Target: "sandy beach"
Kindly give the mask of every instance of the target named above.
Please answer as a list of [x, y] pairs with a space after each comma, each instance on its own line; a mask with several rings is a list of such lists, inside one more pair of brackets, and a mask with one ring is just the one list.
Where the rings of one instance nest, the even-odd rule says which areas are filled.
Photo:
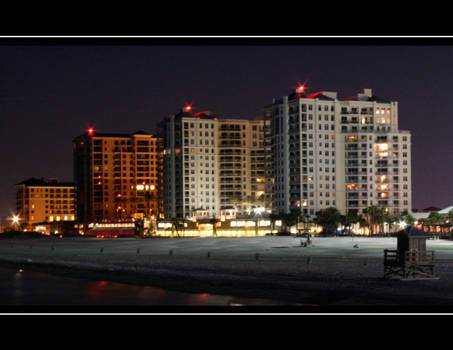
[[427, 240], [427, 249], [435, 251], [436, 257], [435, 273], [439, 280], [396, 281], [383, 279], [383, 249], [396, 249], [396, 238], [335, 237], [327, 238], [315, 237], [311, 246], [303, 247], [301, 238], [268, 236], [269, 237], [241, 238], [140, 239], [51, 238], [0, 239], [0, 262], [5, 265], [23, 267], [78, 277], [154, 286], [177, 291], [199, 293], [208, 293], [284, 301], [289, 305], [344, 306], [412, 306], [446, 308], [453, 305], [453, 241], [439, 240]]

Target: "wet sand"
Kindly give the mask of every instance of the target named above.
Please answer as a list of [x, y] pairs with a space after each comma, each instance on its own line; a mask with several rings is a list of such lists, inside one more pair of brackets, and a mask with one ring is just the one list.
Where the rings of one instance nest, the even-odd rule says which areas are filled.
[[[349, 240], [345, 238], [326, 240], [315, 239], [313, 248], [301, 248], [299, 240], [275, 237], [266, 238], [218, 240], [214, 239], [188, 240], [99, 240], [65, 239], [53, 241], [47, 240], [0, 240], [0, 261], [10, 266], [23, 266], [34, 270], [87, 279], [113, 281], [135, 285], [156, 286], [167, 290], [191, 293], [208, 293], [248, 298], [275, 300], [280, 306], [287, 305], [296, 311], [296, 305], [314, 310], [311, 306], [316, 306], [318, 310], [355, 310], [393, 312], [397, 306], [401, 312], [408, 306], [411, 312], [417, 311], [450, 312], [453, 305], [453, 244], [441, 242], [435, 247], [439, 252], [435, 270], [438, 280], [396, 281], [383, 279], [383, 247], [390, 247], [395, 243], [390, 239]], [[360, 249], [353, 249], [352, 243], [360, 245]]]

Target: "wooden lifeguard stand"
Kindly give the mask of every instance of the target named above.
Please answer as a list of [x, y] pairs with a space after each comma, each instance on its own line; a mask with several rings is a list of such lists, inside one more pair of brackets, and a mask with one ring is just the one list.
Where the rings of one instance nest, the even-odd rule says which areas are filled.
[[430, 236], [414, 226], [408, 226], [407, 228], [397, 233], [397, 250], [384, 249], [384, 278], [389, 278], [405, 280], [422, 279], [439, 279], [434, 274], [434, 251], [426, 251], [426, 239]]

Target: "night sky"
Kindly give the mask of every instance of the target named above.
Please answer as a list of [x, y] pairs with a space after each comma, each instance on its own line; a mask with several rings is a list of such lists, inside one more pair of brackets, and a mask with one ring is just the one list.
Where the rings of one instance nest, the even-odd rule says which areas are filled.
[[31, 177], [54, 177], [62, 181], [72, 181], [72, 139], [93, 124], [98, 132], [130, 133], [140, 129], [153, 132], [158, 121], [176, 112], [187, 103], [192, 103], [195, 110], [214, 110], [224, 117], [252, 118], [260, 115], [263, 107], [272, 103], [272, 98], [289, 94], [297, 83], [307, 81], [310, 93], [322, 90], [338, 92], [341, 98], [361, 92], [363, 88], [371, 88], [376, 96], [399, 102], [399, 129], [412, 132], [412, 207], [420, 209], [433, 205], [442, 208], [453, 205], [452, 119], [453, 103], [453, 46], [372, 45], [368, 46], [323, 45], [220, 45], [169, 45], [111, 45], [71, 45], [70, 41], [65, 46], [22, 45], [0, 45], [0, 217], [10, 215], [15, 209], [15, 184]]

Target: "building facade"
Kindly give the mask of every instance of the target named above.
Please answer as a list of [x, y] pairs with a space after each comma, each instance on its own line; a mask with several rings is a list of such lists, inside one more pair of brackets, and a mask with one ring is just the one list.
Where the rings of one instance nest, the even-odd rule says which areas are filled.
[[319, 92], [306, 95], [302, 88], [289, 95], [273, 100], [273, 104], [264, 108], [264, 117], [267, 123], [266, 146], [271, 155], [266, 158], [268, 171], [267, 182], [272, 188], [272, 202], [275, 211], [288, 213], [292, 210], [298, 210], [307, 215], [314, 215], [317, 211], [334, 206], [344, 214], [350, 210], [362, 214], [367, 207], [374, 205], [385, 208], [391, 215], [411, 211], [411, 155], [410, 151], [411, 137], [410, 132], [398, 130], [398, 103], [386, 100], [373, 95], [371, 89], [366, 89], [355, 96], [339, 99], [336, 92]]
[[15, 185], [16, 189], [16, 208], [21, 224], [30, 225], [39, 223], [43, 223], [71, 221], [75, 221], [76, 217], [75, 196], [75, 187], [74, 183], [66, 182], [59, 182], [55, 179], [47, 178], [31, 178]]
[[206, 111], [195, 113], [188, 109], [183, 109], [180, 113], [171, 116], [164, 121], [162, 125], [165, 135], [164, 167], [165, 197], [165, 214], [167, 218], [177, 217], [182, 218], [192, 217], [195, 211], [203, 211], [209, 213], [210, 217], [218, 216], [222, 210], [246, 201], [259, 201], [264, 194], [265, 187], [264, 178], [264, 144], [263, 139], [264, 131], [264, 120], [222, 119], [217, 113]]
[[162, 153], [163, 139], [154, 135], [142, 131], [138, 131], [132, 134], [116, 134], [96, 133], [91, 129], [86, 134], [78, 136], [73, 140], [74, 170], [74, 180], [77, 187], [77, 211], [78, 221], [82, 223], [106, 221], [124, 221], [145, 216], [157, 218], [163, 215], [163, 178], [163, 164]]

